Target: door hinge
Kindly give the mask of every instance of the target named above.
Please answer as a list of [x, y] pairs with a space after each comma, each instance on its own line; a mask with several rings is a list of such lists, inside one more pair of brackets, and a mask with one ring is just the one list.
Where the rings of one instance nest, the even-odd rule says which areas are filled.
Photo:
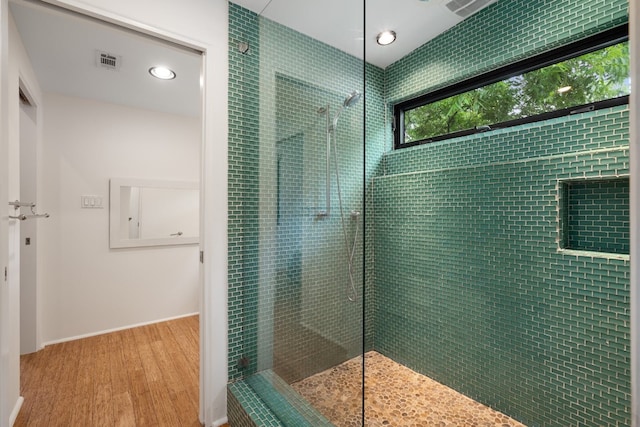
[[200, 263], [204, 263], [204, 252], [202, 251], [200, 251]]
[[8, 275], [7, 267], [5, 267], [4, 270], [4, 279], [5, 283], [7, 281]]

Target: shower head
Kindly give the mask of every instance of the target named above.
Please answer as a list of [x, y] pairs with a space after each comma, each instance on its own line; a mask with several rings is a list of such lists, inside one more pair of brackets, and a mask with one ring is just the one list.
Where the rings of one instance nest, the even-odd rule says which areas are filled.
[[335, 131], [339, 117], [345, 109], [349, 108], [356, 104], [360, 99], [362, 95], [358, 90], [354, 90], [349, 94], [347, 96], [343, 102], [343, 104], [334, 117], [332, 122], [332, 126], [328, 127], [330, 132]]
[[362, 94], [359, 91], [355, 90], [349, 94], [345, 99], [342, 105], [346, 108], [348, 108], [356, 104], [360, 99]]

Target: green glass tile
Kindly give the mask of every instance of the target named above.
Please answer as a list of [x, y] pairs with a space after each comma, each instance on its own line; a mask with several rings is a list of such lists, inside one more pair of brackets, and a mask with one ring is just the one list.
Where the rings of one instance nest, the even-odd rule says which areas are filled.
[[[621, 0], [553, 1], [501, 0], [384, 70], [366, 65], [366, 163], [344, 166], [353, 189], [360, 186], [364, 167], [367, 185], [351, 198], [363, 198], [367, 221], [365, 246], [360, 251], [366, 266], [363, 276], [365, 304], [363, 320], [365, 345], [457, 389], [532, 426], [579, 425], [622, 426], [630, 423], [629, 296], [629, 260], [557, 252], [568, 213], [559, 207], [557, 181], [628, 175], [629, 114], [627, 105], [393, 152], [389, 122], [393, 103], [626, 22], [628, 2]], [[278, 192], [263, 183], [276, 172], [261, 169], [261, 156], [275, 155], [264, 148], [264, 141], [274, 140], [301, 123], [266, 125], [260, 116], [261, 101], [276, 107], [284, 117], [289, 112], [281, 99], [310, 91], [338, 99], [354, 82], [330, 77], [321, 88], [313, 88], [313, 62], [307, 60], [261, 70], [277, 49], [325, 58], [330, 49], [230, 4], [230, 41], [249, 40], [252, 48], [248, 56], [239, 54], [230, 43], [229, 208], [229, 375], [233, 380], [255, 371], [260, 333], [269, 321], [257, 316], [260, 302], [260, 221], [274, 221], [275, 213], [260, 211], [260, 203]], [[573, 226], [589, 241], [618, 248], [626, 240], [624, 199], [615, 196], [605, 201], [606, 211], [585, 210]], [[313, 258], [296, 259], [294, 244], [283, 252], [290, 258], [280, 300], [288, 310], [299, 306], [300, 265]], [[340, 264], [328, 245], [313, 256], [325, 260], [314, 272], [323, 291], [311, 295], [327, 315], [339, 318], [322, 300], [336, 278], [325, 272]], [[345, 55], [335, 70], [347, 77], [356, 63]], [[252, 363], [247, 370], [238, 369], [238, 358], [248, 355]], [[310, 235], [317, 241], [329, 243], [331, 237], [321, 233]], [[590, 192], [576, 200], [591, 201], [597, 195]], [[260, 86], [265, 79], [273, 79], [275, 87]], [[287, 158], [295, 164], [298, 153]], [[262, 39], [268, 33], [273, 41]]]

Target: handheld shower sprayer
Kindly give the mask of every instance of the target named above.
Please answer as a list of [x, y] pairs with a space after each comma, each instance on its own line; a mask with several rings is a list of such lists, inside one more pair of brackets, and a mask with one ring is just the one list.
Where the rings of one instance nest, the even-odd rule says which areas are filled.
[[[336, 187], [339, 203], [339, 208], [341, 227], [344, 240], [344, 245], [347, 253], [348, 271], [348, 282], [346, 288], [346, 295], [348, 300], [352, 302], [356, 302], [358, 298], [358, 293], [354, 281], [354, 273], [353, 269], [356, 246], [358, 235], [360, 212], [356, 210], [350, 211], [350, 217], [355, 223], [355, 229], [352, 242], [348, 236], [342, 194], [338, 150], [337, 126], [339, 118], [344, 111], [358, 103], [362, 96], [361, 92], [354, 90], [346, 96], [340, 108], [334, 116], [330, 124], [327, 123], [326, 134], [326, 210], [318, 214], [319, 219], [329, 217], [330, 209], [331, 186], [330, 169], [330, 158], [333, 145], [333, 150], [335, 166]], [[330, 117], [328, 107], [324, 111], [328, 122]]]
[[[331, 188], [330, 167], [330, 163], [332, 142], [339, 118], [344, 110], [350, 108], [358, 102], [362, 96], [361, 92], [357, 90], [354, 90], [346, 96], [340, 108], [331, 121], [329, 106], [321, 107], [317, 110], [318, 114], [325, 114], [326, 120], [326, 205], [326, 209], [317, 213], [316, 218], [320, 219], [328, 217], [330, 213], [331, 200], [330, 199]], [[338, 185], [339, 188], [339, 176], [336, 162], [336, 170]], [[337, 144], [337, 139], [334, 143], [334, 149]]]
[[332, 124], [329, 130], [332, 131], [336, 130], [338, 120], [340, 116], [344, 110], [353, 106], [358, 103], [362, 95], [358, 90], [354, 90], [349, 94], [345, 98], [342, 105], [336, 114], [333, 119]]

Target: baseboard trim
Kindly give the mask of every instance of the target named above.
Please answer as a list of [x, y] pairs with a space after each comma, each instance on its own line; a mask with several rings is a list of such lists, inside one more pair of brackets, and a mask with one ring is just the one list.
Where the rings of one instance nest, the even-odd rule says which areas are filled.
[[214, 427], [219, 427], [227, 423], [229, 418], [225, 417], [223, 418], [222, 418], [213, 422], [212, 425]]
[[13, 426], [16, 420], [24, 401], [24, 397], [23, 396], [19, 396], [13, 410], [10, 415], [9, 422], [9, 426]]
[[153, 324], [160, 323], [172, 320], [193, 316], [199, 314], [199, 312], [195, 312], [162, 319], [139, 323], [121, 327], [90, 333], [69, 337], [56, 340], [49, 341], [42, 344], [42, 348], [43, 348], [49, 345], [57, 344], [76, 340], [105, 334], [120, 331]]

